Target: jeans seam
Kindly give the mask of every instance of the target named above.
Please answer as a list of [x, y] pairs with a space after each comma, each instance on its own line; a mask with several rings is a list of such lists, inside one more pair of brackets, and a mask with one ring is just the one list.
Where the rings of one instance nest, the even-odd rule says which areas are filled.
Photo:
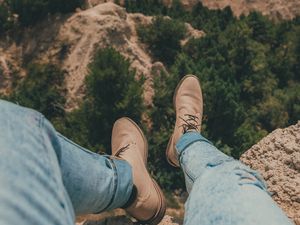
[[113, 192], [112, 197], [106, 207], [103, 207], [105, 208], [98, 213], [105, 211], [109, 208], [110, 208], [113, 202], [116, 195], [117, 188], [118, 182], [118, 178], [117, 169], [115, 164], [113, 160], [108, 157], [107, 158], [107, 159], [111, 165], [113, 169], [114, 173], [113, 186]]
[[190, 172], [189, 169], [185, 168], [185, 171], [188, 178], [193, 182], [195, 181], [196, 177], [195, 177], [191, 175], [190, 176]]
[[[212, 145], [212, 143], [207, 140], [201, 139], [197, 139], [192, 141], [186, 145], [185, 146], [180, 152], [179, 157], [180, 159], [183, 153], [188, 147], [196, 142], [206, 142]], [[176, 151], [178, 149], [175, 145]]]
[[185, 172], [185, 173], [189, 179], [191, 179], [192, 182], [194, 182], [196, 178], [192, 175], [190, 174], [192, 174], [190, 170], [186, 167], [185, 167], [183, 162], [182, 164], [181, 158], [182, 160], [181, 156], [179, 161], [181, 166]]
[[[48, 148], [46, 147], [45, 142], [45, 138], [43, 134], [43, 130], [45, 122], [45, 117], [41, 114], [37, 112], [39, 116], [39, 126], [38, 124], [40, 131], [40, 137], [42, 141], [42, 145], [44, 146], [45, 152], [47, 154], [45, 154], [49, 163], [50, 164], [54, 166], [50, 157], [49, 156]], [[61, 194], [63, 193], [58, 193], [60, 204], [63, 204], [62, 209], [67, 212], [67, 209], [65, 205], [66, 203], [62, 197]], [[51, 176], [55, 185], [57, 188], [58, 191], [59, 189], [59, 182], [56, 177], [51, 174]], [[49, 168], [48, 168], [49, 170], [51, 169]]]
[[90, 151], [81, 146], [70, 140], [58, 132], [57, 131], [57, 135], [65, 141], [74, 146], [78, 148], [87, 153], [94, 155], [98, 155], [97, 153]]
[[[197, 142], [204, 142], [208, 143], [212, 145], [212, 143], [205, 139], [197, 139], [192, 141], [183, 148], [179, 155], [179, 160], [180, 158], [179, 162], [182, 168], [184, 167], [184, 168], [186, 174], [192, 181], [193, 182], [195, 181], [197, 177], [191, 174], [193, 173], [187, 168], [183, 166], [182, 159], [181, 161], [184, 152], [185, 152], [188, 147]], [[178, 152], [177, 149], [178, 149], [175, 145], [176, 151], [177, 152]]]
[[[38, 113], [39, 118], [38, 127], [39, 125], [40, 135], [40, 139], [45, 150], [45, 153], [46, 159], [49, 163], [50, 164], [51, 162], [48, 152], [47, 148], [45, 144], [45, 139], [43, 135], [43, 129], [42, 129], [44, 126], [44, 117], [43, 115]], [[57, 187], [58, 185], [58, 184], [55, 178], [54, 177], [53, 175], [52, 177], [56, 185]], [[48, 170], [50, 170], [49, 166], [48, 165]]]

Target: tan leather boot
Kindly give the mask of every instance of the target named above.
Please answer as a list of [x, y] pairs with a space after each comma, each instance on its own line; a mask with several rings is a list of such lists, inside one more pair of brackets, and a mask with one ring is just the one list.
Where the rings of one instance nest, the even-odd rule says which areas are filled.
[[201, 124], [203, 112], [203, 104], [202, 93], [199, 80], [196, 76], [192, 75], [185, 75], [179, 83], [177, 87], [173, 98], [173, 102], [176, 113], [176, 118], [175, 127], [172, 135], [169, 141], [166, 152], [166, 156], [168, 161], [171, 165], [175, 167], [179, 167], [178, 155], [176, 151], [175, 146], [177, 142], [182, 135], [187, 132], [194, 131], [200, 132], [201, 128]]
[[163, 193], [158, 185], [150, 176], [146, 168], [148, 151], [148, 147], [146, 139], [142, 131], [135, 122], [128, 118], [124, 117], [116, 121], [113, 127], [112, 136], [112, 154], [125, 160], [132, 166], [133, 182], [137, 190], [137, 194], [136, 198], [130, 206], [125, 209], [129, 214], [135, 218], [142, 224], [148, 224], [155, 225], [159, 223], [164, 216], [166, 208]]

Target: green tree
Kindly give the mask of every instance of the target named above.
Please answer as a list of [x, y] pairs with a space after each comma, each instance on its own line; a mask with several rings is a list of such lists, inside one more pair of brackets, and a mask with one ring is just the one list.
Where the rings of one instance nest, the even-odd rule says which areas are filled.
[[55, 13], [66, 13], [74, 11], [76, 8], [81, 6], [84, 2], [84, 0], [66, 0], [62, 1], [58, 0], [7, 0], [9, 8], [13, 13], [18, 14], [18, 18], [21, 25], [26, 26], [32, 25], [41, 20], [45, 18], [50, 14]]
[[10, 21], [11, 13], [10, 15], [9, 9], [6, 3], [7, 2], [2, 2], [4, 3], [0, 3], [0, 36], [12, 26], [12, 21]]
[[125, 7], [128, 12], [132, 12], [133, 13], [137, 12], [142, 13], [146, 15], [151, 15], [155, 14], [156, 15], [160, 15], [165, 12], [167, 11], [167, 7], [162, 3], [162, 0], [125, 0]]
[[160, 75], [155, 76], [154, 81], [155, 94], [153, 101], [153, 106], [148, 112], [149, 118], [150, 116], [152, 122], [152, 126], [148, 134], [149, 152], [149, 162], [148, 166], [151, 172], [159, 183], [167, 190], [172, 190], [180, 188], [184, 188], [183, 176], [181, 170], [176, 170], [166, 162], [165, 152], [169, 139], [172, 133], [174, 128], [175, 118], [175, 114], [174, 109], [172, 104], [172, 100], [173, 92], [179, 80], [179, 77], [176, 73], [172, 74], [165, 74], [162, 70]]
[[65, 92], [64, 83], [64, 72], [60, 70], [55, 66], [51, 64], [47, 65], [32, 64], [28, 66], [28, 74], [16, 87], [13, 93], [8, 99], [22, 105], [31, 108], [35, 109], [44, 114], [47, 118], [51, 120], [64, 115]]
[[9, 6], [12, 12], [17, 14], [18, 16], [19, 21], [22, 25], [27, 26], [35, 23], [41, 19], [47, 16], [49, 11], [49, 0], [9, 0]]
[[93, 61], [89, 66], [89, 73], [85, 80], [86, 88], [86, 95], [82, 104], [79, 109], [72, 112], [67, 115], [66, 121], [64, 127], [60, 126], [60, 130], [75, 141], [96, 151], [100, 150], [109, 153], [110, 149], [111, 132], [113, 123], [119, 118], [124, 116], [128, 116], [138, 123], [140, 123], [142, 114], [144, 112], [143, 97], [143, 78], [136, 80], [134, 70], [130, 69], [130, 62], [112, 48], [100, 49], [96, 54]]
[[155, 58], [162, 61], [168, 65], [172, 64], [177, 54], [181, 49], [180, 41], [184, 38], [186, 31], [185, 25], [181, 22], [162, 17], [158, 17], [154, 18], [153, 22], [151, 25], [144, 27], [140, 27], [138, 30], [139, 36], [143, 42], [147, 43], [152, 53]]
[[261, 13], [257, 12], [251, 12], [248, 16], [244, 18], [249, 27], [252, 29], [252, 39], [257, 40], [255, 41], [261, 42], [267, 44], [271, 44], [274, 38], [273, 39], [274, 32], [275, 30], [273, 25], [272, 27], [272, 22], [267, 18], [262, 15]]

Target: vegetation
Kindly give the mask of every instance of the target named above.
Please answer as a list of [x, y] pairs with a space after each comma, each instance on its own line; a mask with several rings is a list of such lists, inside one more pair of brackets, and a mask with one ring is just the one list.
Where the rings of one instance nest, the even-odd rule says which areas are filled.
[[56, 118], [64, 116], [65, 93], [64, 84], [64, 72], [59, 70], [56, 66], [52, 65], [46, 65], [32, 64], [28, 66], [28, 74], [23, 81], [16, 85], [15, 89], [11, 96], [9, 96], [9, 100], [17, 103], [21, 105], [35, 109], [46, 115], [48, 119], [53, 120]]
[[149, 132], [149, 135], [147, 136], [149, 144], [149, 164], [150, 169], [159, 183], [163, 185], [164, 189], [171, 190], [178, 188], [184, 188], [183, 177], [183, 173], [179, 170], [175, 170], [174, 167], [170, 166], [167, 161], [165, 155], [165, 151], [170, 137], [173, 131], [175, 122], [175, 114], [172, 101], [173, 93], [179, 79], [179, 77], [175, 72], [169, 75], [162, 72], [159, 76], [156, 76], [154, 80], [155, 94], [153, 101], [153, 108], [148, 112], [153, 124], [152, 128]]
[[64, 108], [66, 91], [64, 83], [64, 72], [60, 70], [55, 66], [50, 64], [48, 65], [30, 64], [28, 67], [28, 75], [15, 86], [13, 93], [9, 96], [4, 98], [24, 106], [38, 110], [46, 116], [55, 126], [59, 131], [79, 144], [95, 151], [110, 153], [110, 145], [112, 125], [120, 117], [127, 116], [140, 123], [142, 114], [145, 110], [143, 103], [143, 76], [138, 80], [135, 79], [135, 71], [130, 69], [130, 62], [112, 48], [106, 48], [98, 51], [89, 67], [89, 73], [86, 78], [85, 82], [86, 88], [86, 94], [83, 102], [78, 109], [71, 112], [65, 112]]
[[80, 108], [70, 113], [61, 121], [57, 127], [63, 134], [80, 144], [96, 151], [110, 153], [112, 124], [120, 117], [127, 116], [138, 122], [141, 122], [141, 116], [144, 111], [143, 98], [142, 100], [143, 90], [143, 77], [138, 81], [135, 80], [135, 71], [130, 69], [130, 62], [113, 49], [109, 48], [100, 50], [95, 56], [94, 60], [89, 67], [90, 72], [85, 81], [86, 87], [86, 94], [83, 102]]
[[162, 4], [162, 0], [141, 0], [143, 1], [135, 0], [126, 0], [124, 1], [127, 12], [135, 13], [136, 12], [142, 13], [145, 15], [151, 15], [166, 14], [168, 8]]
[[[5, 22], [9, 16], [7, 12], [13, 13], [18, 15], [18, 22], [23, 26], [28, 26], [34, 24], [42, 19], [46, 18], [49, 14], [60, 13], [68, 13], [74, 11], [78, 7], [82, 6], [85, 0], [63, 0], [65, 1], [57, 0], [5, 0], [4, 3], [0, 4], [0, 22], [2, 22], [2, 18]], [[0, 29], [1, 31], [1, 24]]]
[[12, 26], [12, 22], [10, 21], [11, 17], [8, 6], [6, 6], [8, 5], [3, 3], [1, 4], [0, 5], [0, 35], [6, 31]]
[[180, 41], [184, 38], [186, 31], [185, 25], [181, 22], [161, 17], [158, 17], [154, 19], [152, 26], [144, 27], [140, 27], [138, 31], [140, 38], [149, 45], [150, 50], [155, 58], [168, 64], [173, 62], [177, 52], [181, 50]]
[[[140, 29], [140, 39], [147, 44], [149, 48], [156, 58], [167, 63], [169, 74], [155, 77], [154, 87], [155, 89], [154, 106], [149, 112], [153, 125], [149, 135], [150, 161], [153, 165], [151, 169], [161, 183], [167, 188], [172, 189], [182, 187], [182, 182], [176, 182], [179, 174], [169, 167], [165, 161], [162, 149], [166, 148], [175, 120], [172, 102], [172, 95], [178, 81], [186, 74], [193, 73], [200, 78], [204, 96], [204, 115], [202, 133], [211, 140], [224, 152], [236, 158], [251, 146], [274, 129], [287, 126], [296, 122], [299, 118], [300, 109], [299, 56], [300, 43], [299, 34], [300, 27], [299, 17], [292, 21], [286, 21], [275, 23], [258, 13], [254, 12], [247, 16], [243, 16], [239, 19], [235, 18], [229, 7], [222, 10], [209, 10], [199, 3], [191, 12], [185, 11], [177, 1], [167, 11], [164, 6], [153, 5], [149, 4], [148, 12], [144, 7], [140, 7], [143, 1], [133, 4], [127, 5], [129, 11], [142, 12], [148, 15], [156, 16], [152, 25]], [[162, 19], [162, 16], [169, 16], [173, 18], [173, 23], [190, 22], [195, 28], [206, 31], [206, 36], [199, 39], [191, 39], [183, 48], [179, 45], [175, 46], [169, 41], [164, 42], [164, 49], [172, 48], [172, 52], [166, 54], [163, 50], [156, 55], [154, 48], [156, 39], [152, 37], [171, 36], [173, 32], [165, 24], [168, 19]]]

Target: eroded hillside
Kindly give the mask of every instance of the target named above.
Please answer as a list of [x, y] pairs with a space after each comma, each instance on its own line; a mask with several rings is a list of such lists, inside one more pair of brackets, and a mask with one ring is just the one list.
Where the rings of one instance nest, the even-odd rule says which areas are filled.
[[[84, 94], [84, 79], [88, 72], [88, 66], [98, 48], [113, 47], [131, 61], [132, 68], [136, 69], [138, 78], [142, 74], [146, 77], [145, 90], [145, 101], [147, 105], [151, 103], [151, 99], [153, 95], [153, 91], [151, 87], [151, 74], [158, 70], [165, 69], [162, 63], [153, 61], [146, 47], [140, 42], [136, 30], [138, 26], [151, 23], [151, 18], [138, 13], [134, 14], [126, 13], [125, 9], [111, 2], [96, 5], [86, 10], [77, 12], [68, 17], [58, 16], [45, 21], [33, 28], [26, 30], [18, 43], [14, 41], [4, 40], [0, 42], [0, 66], [4, 72], [1, 80], [0, 92], [8, 93], [14, 70], [20, 71], [22, 75], [26, 75], [26, 71], [22, 68], [22, 64], [27, 61], [43, 63], [53, 63], [59, 65], [66, 73], [67, 100], [66, 109], [73, 109]], [[183, 42], [184, 44], [189, 37], [199, 37], [203, 35], [203, 32], [195, 30], [187, 23], [187, 36]]]

